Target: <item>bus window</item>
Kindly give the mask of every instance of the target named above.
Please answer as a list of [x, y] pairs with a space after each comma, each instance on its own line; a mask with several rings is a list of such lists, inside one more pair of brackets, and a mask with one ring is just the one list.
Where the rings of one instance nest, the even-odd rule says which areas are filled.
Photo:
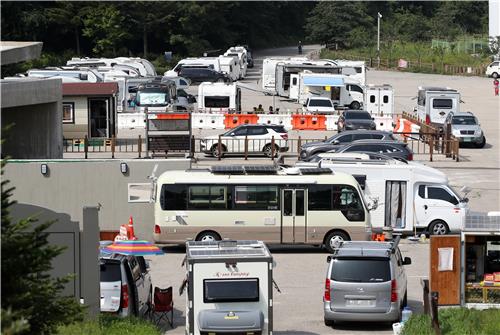
[[208, 209], [219, 208], [223, 209], [226, 208], [227, 202], [227, 192], [225, 186], [219, 186], [202, 185], [198, 186], [189, 186], [189, 194], [188, 209]]
[[333, 210], [340, 210], [346, 218], [350, 221], [364, 221], [364, 211], [359, 194], [355, 188], [351, 186], [345, 185], [338, 185], [333, 187]]
[[235, 198], [235, 209], [278, 209], [278, 188], [275, 186], [236, 186], [234, 200]]
[[317, 185], [310, 185], [308, 189], [308, 193], [309, 205], [308, 210], [332, 210], [332, 189], [331, 185], [325, 185], [319, 184]]
[[161, 191], [160, 202], [161, 208], [164, 210], [186, 210], [187, 187], [184, 185], [172, 184], [170, 185], [164, 184]]

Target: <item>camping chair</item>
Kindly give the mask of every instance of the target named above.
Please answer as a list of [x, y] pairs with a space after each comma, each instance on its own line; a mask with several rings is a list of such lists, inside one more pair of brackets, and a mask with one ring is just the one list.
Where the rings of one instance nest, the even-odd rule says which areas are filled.
[[[173, 297], [173, 291], [171, 286], [166, 289], [162, 289], [156, 286], [154, 290], [153, 304], [151, 310], [151, 317], [154, 322], [158, 325], [161, 323], [162, 319], [166, 319], [166, 320], [170, 325], [173, 329], [173, 312], [174, 308]], [[168, 315], [170, 311], [170, 319]]]

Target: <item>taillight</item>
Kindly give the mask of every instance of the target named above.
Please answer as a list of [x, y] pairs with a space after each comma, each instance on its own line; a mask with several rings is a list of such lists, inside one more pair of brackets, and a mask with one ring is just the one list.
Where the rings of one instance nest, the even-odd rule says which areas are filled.
[[408, 158], [409, 161], [412, 161], [413, 159], [413, 153], [409, 153]]
[[394, 278], [391, 282], [391, 302], [397, 302], [398, 298], [397, 287], [397, 282]]
[[157, 234], [161, 234], [161, 229], [159, 225], [155, 225], [154, 228], [154, 233]]
[[129, 304], [129, 297], [128, 290], [128, 286], [129, 285], [125, 284], [121, 286], [121, 308], [127, 308]]
[[428, 115], [426, 115], [425, 123], [428, 125], [430, 125], [431, 121], [430, 123], [430, 116]]
[[329, 301], [331, 300], [330, 287], [330, 279], [327, 278], [325, 281], [325, 286], [324, 299], [325, 301]]
[[280, 134], [281, 138], [285, 140], [288, 140], [288, 134]]

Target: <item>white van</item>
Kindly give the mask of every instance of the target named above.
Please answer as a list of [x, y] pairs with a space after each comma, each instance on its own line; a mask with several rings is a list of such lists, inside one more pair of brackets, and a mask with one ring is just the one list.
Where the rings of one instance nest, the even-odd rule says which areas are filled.
[[231, 56], [219, 56], [221, 69], [222, 72], [227, 74], [231, 81], [235, 81], [239, 79], [241, 74], [241, 66], [240, 66], [238, 58]]
[[469, 210], [467, 199], [462, 199], [448, 184], [448, 179], [446, 175], [437, 169], [414, 162], [404, 162], [396, 160], [375, 160], [343, 159], [324, 157], [317, 165], [321, 168], [329, 168], [336, 172], [348, 173], [357, 179], [364, 192], [367, 203], [371, 203], [370, 215], [372, 227], [381, 229], [385, 226], [392, 226], [395, 232], [410, 234], [415, 230], [425, 230], [432, 234], [441, 235], [462, 230], [465, 217]]
[[488, 65], [485, 72], [486, 76], [496, 78], [498, 78], [500, 74], [500, 61], [494, 61]]
[[199, 58], [186, 58], [179, 61], [173, 69], [165, 72], [164, 75], [170, 77], [177, 76], [180, 70], [184, 67], [208, 68], [209, 68], [221, 73], [221, 69], [219, 57], [201, 57]]
[[221, 111], [219, 112], [241, 111], [241, 89], [234, 83], [232, 84], [220, 83], [202, 82], [198, 87], [198, 110], [204, 112]]
[[335, 60], [337, 66], [342, 67], [342, 71], [341, 74], [349, 76], [354, 79], [358, 81], [362, 85], [366, 85], [366, 66], [364, 61], [337, 60]]
[[444, 122], [449, 112], [453, 112], [456, 113], [460, 111], [460, 94], [457, 90], [446, 87], [447, 88], [437, 87], [418, 87], [417, 106], [414, 110], [416, 113], [419, 121], [437, 128], [442, 131]]
[[387, 115], [393, 115], [394, 111], [394, 90], [391, 85], [386, 84], [380, 85], [376, 85], [370, 84], [365, 87], [365, 95], [364, 102], [365, 100], [365, 105], [364, 109], [373, 115], [378, 115], [382, 116]]
[[239, 79], [243, 79], [246, 75], [247, 67], [247, 60], [246, 51], [245, 49], [241, 47], [236, 47], [238, 48], [231, 48], [226, 51], [223, 56], [230, 57], [234, 57], [238, 59], [240, 68], [240, 74]]

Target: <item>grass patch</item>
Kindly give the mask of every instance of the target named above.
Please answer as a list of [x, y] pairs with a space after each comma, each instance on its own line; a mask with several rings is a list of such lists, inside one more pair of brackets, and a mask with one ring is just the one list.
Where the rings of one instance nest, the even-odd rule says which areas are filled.
[[[439, 317], [440, 327], [443, 335], [495, 335], [500, 334], [500, 309], [479, 310], [463, 308], [447, 308], [439, 310]], [[434, 333], [431, 327], [431, 321], [429, 316], [425, 315], [413, 315], [405, 324], [402, 335], [433, 335]]]
[[59, 326], [57, 330], [57, 334], [62, 335], [79, 335], [83, 334], [96, 335], [160, 335], [161, 333], [159, 329], [154, 324], [147, 320], [132, 317], [128, 318], [120, 318], [115, 316], [101, 315], [97, 320], [88, 320], [68, 325]]

